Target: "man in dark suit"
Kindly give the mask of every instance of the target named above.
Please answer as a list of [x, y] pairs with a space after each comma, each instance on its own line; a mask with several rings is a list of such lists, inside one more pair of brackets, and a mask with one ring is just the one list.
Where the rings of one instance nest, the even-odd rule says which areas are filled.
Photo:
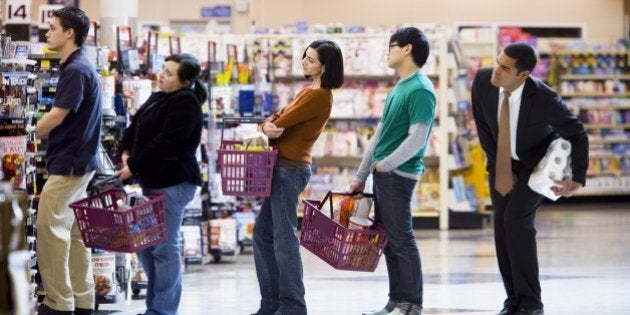
[[487, 168], [494, 214], [495, 244], [499, 267], [507, 295], [501, 315], [544, 315], [539, 276], [536, 241], [535, 216], [543, 197], [529, 188], [528, 181], [532, 171], [545, 154], [549, 144], [559, 136], [572, 143], [572, 164], [573, 178], [556, 182], [552, 189], [556, 195], [569, 197], [579, 188], [584, 185], [588, 163], [588, 137], [582, 123], [572, 114], [557, 93], [538, 79], [529, 77], [537, 61], [535, 50], [527, 44], [517, 43], [506, 47], [497, 59], [497, 65], [492, 69], [488, 68], [479, 70], [474, 80], [472, 90], [472, 107], [480, 141], [487, 156]]

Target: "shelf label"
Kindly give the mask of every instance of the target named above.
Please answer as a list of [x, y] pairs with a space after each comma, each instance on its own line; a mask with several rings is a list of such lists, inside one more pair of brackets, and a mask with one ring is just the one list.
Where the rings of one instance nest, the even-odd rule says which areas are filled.
[[48, 29], [53, 17], [53, 12], [64, 7], [63, 5], [41, 5], [39, 11], [39, 19], [38, 23], [40, 29]]
[[5, 24], [31, 24], [31, 0], [6, 0], [5, 5], [5, 13], [6, 15]]

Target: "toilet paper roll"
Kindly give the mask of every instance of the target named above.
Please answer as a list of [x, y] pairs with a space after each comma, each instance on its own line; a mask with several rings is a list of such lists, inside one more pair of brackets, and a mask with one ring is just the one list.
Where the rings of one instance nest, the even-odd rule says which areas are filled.
[[532, 173], [528, 183], [529, 187], [534, 191], [554, 201], [560, 197], [555, 195], [551, 189], [555, 185], [553, 180], [560, 180], [572, 178], [572, 173], [570, 163], [571, 143], [561, 138], [555, 140], [550, 144], [546, 153]]

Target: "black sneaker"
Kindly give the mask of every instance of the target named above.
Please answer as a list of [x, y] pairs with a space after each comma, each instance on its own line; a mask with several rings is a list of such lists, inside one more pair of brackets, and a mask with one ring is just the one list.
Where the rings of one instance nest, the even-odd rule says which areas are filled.
[[61, 311], [55, 310], [43, 303], [41, 303], [37, 309], [37, 314], [40, 315], [73, 315], [74, 313], [75, 312], [69, 311]]
[[74, 315], [92, 315], [94, 314], [94, 310], [90, 309], [79, 308], [75, 308], [74, 313]]

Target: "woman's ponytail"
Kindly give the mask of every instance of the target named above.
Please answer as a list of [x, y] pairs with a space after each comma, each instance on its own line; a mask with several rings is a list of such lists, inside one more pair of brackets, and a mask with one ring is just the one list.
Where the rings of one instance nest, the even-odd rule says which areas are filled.
[[203, 82], [198, 78], [196, 78], [193, 84], [194, 88], [194, 92], [201, 104], [205, 103], [207, 100], [208, 96], [208, 92], [207, 92]]

